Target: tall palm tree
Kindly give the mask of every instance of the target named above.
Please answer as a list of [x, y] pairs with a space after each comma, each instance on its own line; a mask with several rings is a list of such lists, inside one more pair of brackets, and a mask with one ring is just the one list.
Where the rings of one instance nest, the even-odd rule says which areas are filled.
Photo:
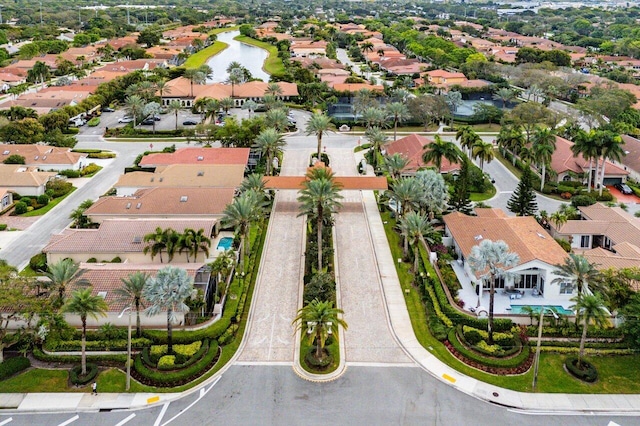
[[418, 180], [414, 177], [407, 177], [399, 179], [393, 184], [388, 192], [389, 198], [395, 201], [399, 207], [399, 217], [404, 217], [408, 211], [416, 211], [420, 203], [420, 200], [423, 195], [423, 190]]
[[252, 115], [255, 110], [258, 106], [258, 103], [252, 100], [248, 100], [243, 103], [241, 108], [249, 111], [249, 118], [252, 118]]
[[457, 148], [453, 142], [445, 141], [441, 139], [439, 135], [435, 135], [434, 142], [425, 145], [422, 158], [425, 163], [429, 163], [430, 162], [434, 164], [439, 172], [441, 172], [442, 161], [443, 157], [452, 163], [458, 163], [460, 160], [460, 154]]
[[277, 97], [277, 96], [281, 96], [283, 94], [283, 90], [280, 85], [276, 82], [271, 82], [269, 83], [268, 83], [266, 88], [265, 91], [265, 95], [269, 95]]
[[461, 148], [470, 156], [473, 145], [480, 139], [479, 135], [468, 125], [458, 127], [455, 137], [457, 141], [459, 141]]
[[483, 170], [484, 162], [489, 163], [495, 158], [495, 155], [492, 142], [484, 142], [479, 137], [472, 147], [472, 155], [474, 159], [480, 159], [480, 166], [482, 172]]
[[[432, 235], [434, 234], [435, 230], [431, 225], [427, 216], [416, 212], [409, 212], [408, 214], [400, 219], [398, 224], [405, 241], [408, 241], [408, 246], [412, 247], [414, 259], [413, 273], [415, 277], [418, 273], [419, 245], [422, 244], [428, 254], [430, 252], [429, 243], [433, 243]], [[408, 254], [406, 245], [404, 254], [405, 258]]]
[[602, 161], [603, 163], [601, 171], [599, 194], [602, 195], [604, 184], [605, 168], [605, 164], [607, 160], [620, 162], [626, 154], [623, 148], [623, 142], [620, 136], [610, 131], [603, 131], [597, 130], [596, 132], [600, 138], [602, 146]]
[[552, 129], [544, 128], [539, 128], [534, 132], [532, 140], [533, 142], [532, 148], [533, 154], [536, 162], [541, 165], [542, 170], [540, 191], [542, 191], [544, 187], [546, 175], [546, 167], [549, 163], [556, 148], [556, 137]]
[[178, 128], [178, 113], [181, 111], [182, 107], [180, 101], [174, 100], [169, 103], [167, 107], [167, 111], [168, 113], [172, 113], [174, 114], [175, 122], [175, 129], [177, 132]]
[[265, 126], [275, 128], [279, 132], [285, 131], [289, 124], [289, 121], [287, 113], [283, 108], [275, 108], [267, 111], [264, 116]]
[[320, 159], [321, 157], [322, 143], [322, 137], [327, 134], [334, 129], [334, 127], [331, 121], [331, 118], [324, 114], [319, 112], [314, 112], [311, 116], [308, 121], [306, 127], [306, 136], [315, 135], [317, 139], [317, 158]]
[[368, 107], [362, 111], [359, 121], [363, 123], [367, 129], [374, 127], [385, 127], [388, 119], [387, 113], [383, 109], [376, 107]]
[[258, 194], [262, 194], [265, 199], [268, 198], [264, 180], [263, 175], [256, 173], [252, 173], [246, 177], [242, 182], [239, 189], [241, 193], [249, 191], [253, 191]]
[[493, 95], [493, 99], [502, 101], [502, 108], [504, 109], [506, 105], [506, 101], [507, 102], [515, 98], [515, 93], [514, 91], [510, 89], [505, 87], [506, 88], [501, 88]]
[[226, 116], [227, 115], [228, 115], [230, 109], [234, 107], [235, 103], [235, 102], [232, 98], [228, 97], [227, 97], [220, 100], [219, 101], [219, 105], [224, 111]]
[[245, 257], [248, 253], [249, 245], [249, 232], [251, 223], [255, 221], [261, 208], [260, 199], [253, 191], [248, 191], [243, 193], [230, 204], [226, 206], [223, 215], [222, 222], [223, 226], [231, 226], [235, 228], [235, 232], [240, 235], [240, 261], [243, 273], [245, 269]]
[[208, 103], [213, 100], [212, 98], [208, 97], [202, 97], [195, 100], [193, 108], [197, 112], [201, 115], [201, 122], [204, 122], [206, 116], [207, 108]]
[[168, 266], [158, 271], [157, 276], [149, 279], [142, 294], [149, 304], [145, 311], [148, 316], [157, 315], [166, 310], [167, 314], [167, 340], [168, 354], [173, 354], [172, 325], [176, 320], [176, 313], [181, 312], [185, 313], [189, 311], [189, 307], [183, 302], [194, 293], [193, 280], [185, 270]]
[[590, 263], [586, 257], [569, 252], [569, 256], [565, 259], [565, 263], [556, 265], [554, 273], [557, 277], [551, 282], [554, 284], [570, 283], [577, 289], [577, 293], [576, 297], [578, 300], [591, 291], [601, 290], [602, 286], [600, 278], [600, 273], [596, 268], [594, 264]]
[[517, 265], [520, 260], [517, 254], [509, 251], [509, 246], [503, 241], [492, 241], [488, 239], [482, 241], [479, 245], [473, 246], [468, 260], [471, 270], [475, 274], [481, 274], [480, 278], [481, 282], [489, 281], [490, 289], [489, 315], [488, 324], [488, 343], [493, 344], [494, 301], [495, 289], [495, 280], [498, 278], [504, 278], [507, 270]]
[[48, 271], [45, 275], [49, 278], [50, 282], [46, 286], [55, 292], [57, 290], [57, 295], [53, 305], [59, 308], [63, 306], [65, 299], [66, 290], [72, 283], [76, 285], [86, 285], [86, 282], [81, 277], [84, 271], [80, 269], [79, 264], [72, 261], [71, 259], [66, 258], [48, 266]]
[[84, 377], [87, 373], [86, 364], [86, 336], [87, 318], [90, 317], [97, 320], [99, 316], [106, 316], [106, 312], [108, 307], [105, 301], [101, 296], [92, 296], [92, 288], [77, 289], [72, 293], [71, 297], [63, 307], [62, 311], [80, 316], [82, 325], [81, 348], [81, 373]]
[[387, 143], [388, 139], [387, 135], [379, 127], [376, 126], [368, 128], [365, 132], [365, 136], [368, 140], [371, 146], [372, 156], [372, 164], [375, 170], [379, 167], [379, 156], [381, 155], [383, 146]]
[[404, 156], [400, 153], [395, 153], [392, 155], [386, 155], [384, 158], [384, 163], [383, 168], [387, 171], [394, 182], [398, 180], [402, 172], [407, 166], [409, 161], [407, 157]]
[[171, 92], [171, 88], [168, 84], [168, 80], [161, 78], [155, 82], [155, 87], [159, 94], [160, 99], [162, 102], [162, 98], [164, 94], [170, 94]]
[[136, 336], [141, 338], [141, 331], [140, 308], [145, 308], [145, 302], [142, 294], [145, 286], [150, 278], [149, 274], [138, 271], [128, 275], [126, 278], [121, 278], [123, 286], [115, 290], [117, 296], [117, 300], [130, 306], [135, 309], [136, 315]]
[[165, 231], [161, 227], [157, 227], [154, 232], [148, 234], [143, 237], [143, 241], [148, 244], [143, 248], [143, 252], [146, 256], [149, 252], [151, 256], [151, 261], [157, 255], [159, 255], [161, 263], [163, 263], [162, 253], [167, 247], [167, 235]]
[[503, 151], [504, 156], [504, 150], [511, 150], [512, 158], [512, 165], [514, 165], [515, 167], [516, 157], [525, 144], [525, 138], [523, 132], [522, 127], [517, 125], [508, 125], [502, 127], [497, 138], [497, 143]]
[[300, 215], [307, 215], [316, 221], [318, 256], [317, 272], [322, 271], [323, 265], [323, 225], [325, 222], [330, 223], [332, 219], [332, 215], [341, 207], [339, 200], [343, 198], [340, 194], [340, 186], [336, 183], [334, 179], [321, 178], [304, 181], [303, 185], [303, 189], [299, 191], [298, 201], [300, 202]]
[[142, 115], [145, 103], [143, 98], [137, 95], [130, 95], [125, 100], [125, 110], [133, 119], [133, 126], [136, 127], [138, 118]]
[[397, 140], [397, 129], [398, 123], [405, 121], [410, 118], [411, 115], [408, 108], [406, 104], [399, 102], [393, 102], [386, 105], [386, 110], [387, 114], [391, 117], [393, 121], [394, 131], [394, 141]]
[[240, 68], [234, 68], [230, 70], [228, 80], [231, 83], [232, 89], [231, 97], [235, 97], [235, 85], [239, 84], [244, 83], [245, 78], [244, 71]]
[[[587, 188], [588, 192], [591, 192], [592, 184], [597, 178], [593, 179], [593, 163], [594, 159], [598, 162], [598, 148], [592, 139], [591, 134], [586, 132], [579, 129], [574, 139], [574, 144], [570, 147], [574, 156], [582, 155], [585, 159], [589, 161], [589, 168], [587, 182]], [[597, 164], [596, 166], [596, 175], [597, 173]]]
[[278, 131], [278, 130], [272, 127], [268, 127], [260, 132], [260, 134], [256, 137], [254, 147], [258, 148], [263, 156], [266, 158], [266, 175], [269, 176], [272, 174], [272, 165], [274, 156], [278, 155], [286, 145], [286, 142], [283, 137]]
[[366, 52], [373, 52], [374, 48], [373, 44], [370, 42], [365, 42], [360, 45], [361, 52], [362, 51], [366, 56]]
[[315, 358], [319, 360], [324, 359], [324, 347], [329, 334], [332, 334], [334, 339], [338, 338], [339, 325], [347, 330], [348, 324], [338, 316], [344, 313], [341, 309], [333, 308], [333, 301], [321, 301], [315, 299], [299, 310], [297, 315], [291, 324], [296, 324], [296, 330], [304, 330], [310, 326], [309, 340], [312, 345], [315, 340], [316, 349]]
[[198, 255], [201, 251], [205, 255], [203, 260], [206, 260], [209, 256], [211, 244], [211, 240], [205, 233], [204, 229], [200, 228], [202, 229], [197, 230], [193, 236], [191, 250], [194, 260], [194, 262], [197, 262]]
[[170, 228], [164, 230], [165, 235], [167, 258], [168, 256], [168, 264], [172, 261], [175, 255], [175, 253], [179, 251], [181, 242], [181, 235], [176, 231]]
[[178, 253], [186, 252], [187, 263], [190, 263], [190, 257], [192, 253], [193, 249], [193, 242], [195, 237], [196, 231], [190, 228], [186, 228], [180, 236], [178, 247]]
[[569, 308], [576, 310], [576, 321], [580, 320], [583, 326], [579, 349], [578, 362], [578, 366], [581, 367], [585, 349], [585, 344], [587, 336], [588, 326], [592, 323], [600, 327], [604, 327], [608, 322], [608, 313], [602, 300], [598, 293], [591, 295], [584, 295], [581, 297], [575, 297], [570, 299], [576, 303]]

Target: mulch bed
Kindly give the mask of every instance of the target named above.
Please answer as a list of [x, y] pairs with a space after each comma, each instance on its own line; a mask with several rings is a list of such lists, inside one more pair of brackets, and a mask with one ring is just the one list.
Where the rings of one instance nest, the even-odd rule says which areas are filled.
[[447, 339], [444, 343], [447, 348], [452, 355], [465, 364], [481, 371], [496, 375], [517, 375], [526, 373], [532, 366], [534, 358], [534, 354], [532, 351], [529, 356], [520, 366], [511, 368], [490, 367], [476, 361], [469, 359], [455, 349]]

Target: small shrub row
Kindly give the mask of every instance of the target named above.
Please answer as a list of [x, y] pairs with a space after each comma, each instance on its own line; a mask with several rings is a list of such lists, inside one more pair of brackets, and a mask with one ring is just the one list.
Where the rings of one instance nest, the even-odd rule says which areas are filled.
[[[629, 355], [637, 353], [632, 349], [627, 348], [625, 349], [614, 349], [592, 348], [585, 348], [585, 354], [590, 355], [596, 356], [613, 355]], [[541, 352], [555, 353], [566, 354], [576, 354], [580, 351], [578, 347], [570, 347], [550, 346], [541, 346]]]
[[202, 375], [212, 367], [218, 359], [220, 350], [216, 340], [209, 345], [207, 352], [200, 360], [181, 370], [169, 371], [161, 371], [152, 369], [146, 366], [143, 362], [140, 355], [135, 357], [132, 373], [136, 379], [142, 383], [150, 386], [167, 387], [179, 386], [187, 383]]
[[0, 231], [5, 231], [7, 228], [8, 227], [7, 224], [0, 224]]
[[467, 348], [458, 340], [457, 331], [455, 328], [449, 329], [448, 338], [449, 344], [460, 354], [466, 359], [475, 363], [488, 367], [507, 369], [517, 369], [522, 366], [531, 354], [530, 348], [527, 346], [523, 346], [521, 352], [516, 356], [508, 358], [500, 358], [486, 357], [479, 353]]
[[[560, 327], [546, 326], [542, 329], [545, 337], [567, 337], [580, 338], [582, 331], [575, 328], [572, 323], [570, 327]], [[588, 336], [591, 338], [618, 339], [622, 339], [624, 336], [622, 329], [618, 328], [607, 328], [603, 329], [601, 328], [589, 327], [588, 332]], [[538, 330], [538, 326], [527, 326], [527, 335], [531, 337], [537, 336]]]
[[[202, 341], [198, 341], [185, 345], [173, 345], [173, 355], [177, 355], [175, 363], [180, 364], [184, 363], [195, 354], [199, 351], [202, 345]], [[153, 365], [159, 362], [160, 358], [168, 354], [168, 345], [152, 345], [149, 351], [149, 356]]]
[[81, 375], [81, 365], [77, 365], [70, 369], [69, 374], [69, 379], [72, 384], [76, 385], [83, 386], [87, 384], [95, 379], [98, 373], [98, 366], [93, 363], [86, 363], [86, 375]]
[[[510, 332], [494, 332], [493, 335], [494, 344], [495, 343], [502, 347], [512, 347], [514, 344], [514, 335]], [[475, 337], [476, 343], [482, 340], [488, 340], [488, 331], [475, 328], [464, 325], [462, 328], [463, 334], [466, 340], [471, 343], [471, 341], [468, 337], [468, 333], [473, 335], [477, 334], [480, 338]]]
[[237, 324], [233, 324], [229, 326], [229, 327], [218, 339], [218, 343], [222, 346], [229, 344], [235, 339], [235, 334], [237, 331], [239, 327]]
[[95, 153], [99, 153], [103, 151], [100, 149], [72, 149], [71, 152], [82, 153], [90, 154]]
[[[86, 350], [91, 351], [116, 351], [127, 350], [128, 341], [119, 339], [120, 340], [86, 340]], [[80, 351], [81, 349], [81, 340], [60, 340], [48, 339], [45, 344], [45, 349], [51, 352]], [[144, 338], [131, 338], [132, 348], [142, 348], [151, 344], [151, 340], [143, 337]]]
[[577, 378], [583, 381], [591, 383], [595, 382], [598, 378], [598, 374], [596, 368], [590, 363], [583, 359], [579, 366], [578, 358], [574, 357], [568, 357], [565, 362], [565, 366], [568, 372]]
[[95, 164], [95, 163], [91, 163], [84, 167], [81, 172], [81, 176], [93, 175], [102, 169], [102, 167]]
[[30, 367], [31, 365], [30, 361], [27, 357], [19, 357], [9, 358], [4, 360], [0, 365], [0, 380], [3, 380]]
[[100, 118], [98, 117], [93, 117], [87, 122], [87, 126], [92, 127], [96, 127], [100, 122]]
[[[457, 331], [457, 336], [460, 342], [467, 347], [480, 353], [480, 354], [492, 357], [505, 358], [511, 357], [521, 351], [522, 345], [521, 341], [516, 339], [512, 335], [510, 338], [502, 340], [503, 343], [508, 341], [509, 345], [504, 345], [495, 341], [495, 336], [503, 333], [494, 333], [494, 345], [490, 345], [484, 340], [488, 338], [488, 332], [479, 333], [484, 330], [470, 329], [468, 333], [476, 339], [476, 344], [466, 338], [468, 334], [463, 331], [463, 326], [458, 326]], [[478, 341], [477, 336], [481, 336]]]
[[[33, 351], [34, 358], [44, 362], [59, 363], [78, 363], [81, 359], [81, 355], [56, 355], [44, 353], [40, 348], [36, 347]], [[127, 358], [127, 354], [110, 354], [108, 355], [88, 355], [87, 360], [101, 365], [110, 366], [120, 366], [126, 363]]]
[[[584, 343], [586, 348], [599, 349], [629, 349], [630, 347], [628, 342], [624, 341], [619, 342], [613, 341], [606, 341], [590, 342], [588, 341]], [[543, 341], [542, 344], [544, 346], [563, 347], [572, 348], [578, 348], [581, 343], [577, 340], [573, 341], [557, 340], [553, 340], [551, 341]], [[538, 343], [535, 341], [531, 341], [529, 343], [532, 347]]]
[[453, 323], [442, 311], [435, 293], [435, 290], [431, 287], [427, 287], [426, 290], [429, 295], [431, 299], [434, 310], [436, 315], [444, 325], [448, 328], [453, 327]]
[[93, 159], [106, 159], [115, 158], [116, 154], [112, 152], [100, 152], [98, 153], [90, 153], [88, 154], [88, 158]]

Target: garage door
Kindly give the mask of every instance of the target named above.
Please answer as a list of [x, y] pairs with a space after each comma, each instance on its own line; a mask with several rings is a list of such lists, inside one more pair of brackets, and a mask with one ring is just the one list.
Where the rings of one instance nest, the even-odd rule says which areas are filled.
[[605, 178], [604, 180], [604, 184], [605, 186], [609, 186], [614, 185], [618, 183], [622, 183], [622, 178], [616, 178], [610, 177], [612, 178]]

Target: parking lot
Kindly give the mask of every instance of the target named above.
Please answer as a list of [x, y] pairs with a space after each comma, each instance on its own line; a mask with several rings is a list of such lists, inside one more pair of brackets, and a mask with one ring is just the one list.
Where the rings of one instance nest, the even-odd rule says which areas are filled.
[[[122, 119], [126, 114], [124, 109], [118, 109], [113, 112], [102, 112], [99, 125], [94, 127], [90, 127], [86, 125], [80, 127], [80, 135], [102, 135], [107, 128], [125, 127], [128, 123], [119, 123], [118, 120]], [[159, 114], [160, 121], [156, 121], [155, 130], [174, 130], [176, 127], [176, 121], [175, 114]], [[184, 126], [182, 122], [191, 121], [198, 123], [202, 120], [200, 114], [194, 114], [188, 109], [179, 111], [177, 119], [178, 123], [178, 128], [192, 128], [196, 126]], [[146, 125], [138, 124], [137, 128], [152, 130], [154, 125]]]

